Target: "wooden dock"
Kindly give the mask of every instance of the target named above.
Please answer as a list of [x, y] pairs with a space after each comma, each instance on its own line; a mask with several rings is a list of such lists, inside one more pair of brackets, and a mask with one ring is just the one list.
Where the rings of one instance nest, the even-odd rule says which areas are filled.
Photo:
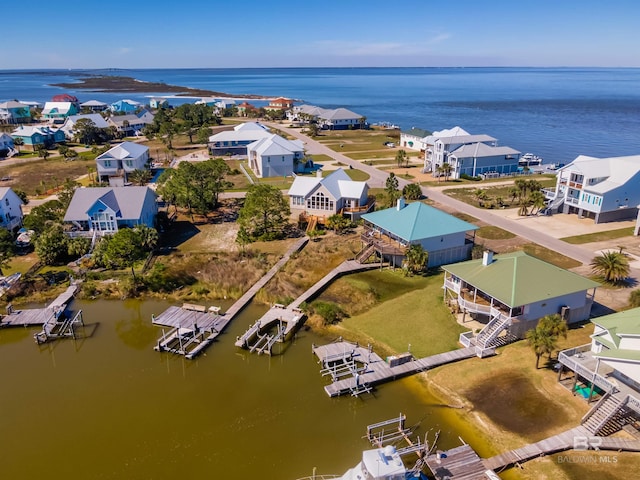
[[31, 326], [44, 325], [53, 317], [58, 317], [71, 301], [77, 292], [79, 285], [74, 283], [70, 286], [47, 306], [43, 308], [15, 310], [10, 304], [7, 308], [7, 315], [0, 317], [0, 327], [9, 326]]
[[[304, 318], [304, 314], [300, 309], [287, 307], [279, 304], [275, 304], [241, 336], [237, 338], [235, 345], [241, 348], [245, 348], [252, 352], [256, 352], [259, 354], [266, 353], [271, 355], [273, 346], [278, 342], [284, 342], [293, 332], [297, 328]], [[277, 332], [269, 333], [275, 324]]]
[[436, 480], [470, 480], [487, 479], [492, 477], [487, 476], [487, 469], [478, 455], [469, 445], [465, 444], [443, 452], [438, 452], [427, 457], [425, 463], [431, 471]]
[[640, 452], [640, 441], [636, 440], [630, 440], [613, 437], [597, 437], [597, 442], [593, 442], [595, 437], [583, 426], [579, 426], [556, 435], [511, 451], [505, 452], [496, 456], [483, 460], [483, 462], [487, 469], [496, 470], [500, 470], [525, 462], [534, 458], [540, 457], [568, 450], [573, 449], [575, 444], [575, 437], [581, 437], [588, 440], [593, 445], [597, 444], [597, 449], [604, 450], [623, 451]]
[[[332, 376], [334, 381], [325, 387], [325, 390], [330, 397], [338, 396], [349, 393], [355, 395], [370, 391], [373, 386], [382, 383], [464, 359], [476, 356], [476, 347], [470, 347], [443, 353], [415, 360], [410, 354], [390, 357], [387, 362], [370, 349], [348, 342], [341, 341], [322, 346], [313, 346], [313, 352], [318, 358], [323, 366], [324, 371], [336, 371]], [[341, 378], [345, 375], [349, 378]]]
[[173, 306], [157, 316], [152, 316], [152, 323], [159, 326], [171, 328], [168, 332], [163, 331], [162, 335], [158, 340], [154, 349], [183, 355], [188, 359], [192, 359], [208, 347], [235, 317], [272, 278], [289, 259], [291, 255], [304, 247], [308, 241], [309, 237], [303, 237], [294, 243], [279, 261], [229, 308], [224, 314], [218, 314], [216, 309], [207, 311], [206, 309], [196, 305], [189, 305], [181, 307]]
[[378, 263], [366, 264], [362, 264], [354, 260], [346, 260], [332, 270], [320, 280], [306, 291], [288, 306], [294, 308], [299, 308], [302, 303], [305, 302], [314, 297], [336, 278], [345, 274], [354, 273], [360, 271], [364, 271], [379, 268], [385, 264]]

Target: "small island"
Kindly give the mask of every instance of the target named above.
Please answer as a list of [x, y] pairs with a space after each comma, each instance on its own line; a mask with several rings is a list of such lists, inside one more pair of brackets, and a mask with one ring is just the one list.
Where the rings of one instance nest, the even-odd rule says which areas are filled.
[[240, 98], [247, 99], [268, 99], [269, 97], [251, 94], [232, 94], [202, 89], [197, 89], [158, 82], [148, 82], [125, 76], [99, 75], [90, 75], [81, 77], [78, 82], [51, 84], [54, 86], [69, 89], [76, 89], [87, 90], [97, 92], [107, 92], [122, 93], [126, 92], [143, 93], [171, 93], [181, 96], [208, 97]]

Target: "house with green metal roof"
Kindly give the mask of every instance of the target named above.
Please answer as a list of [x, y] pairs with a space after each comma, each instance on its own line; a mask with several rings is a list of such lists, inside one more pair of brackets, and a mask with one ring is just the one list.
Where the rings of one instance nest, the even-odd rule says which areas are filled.
[[362, 215], [365, 231], [361, 238], [364, 244], [363, 249], [357, 258], [362, 261], [374, 254], [394, 265], [400, 265], [407, 250], [411, 245], [420, 245], [428, 254], [428, 267], [434, 267], [449, 263], [458, 262], [470, 258], [471, 250], [474, 244], [475, 232], [478, 227], [418, 201], [407, 205], [401, 197], [395, 207]]
[[497, 255], [485, 251], [483, 258], [441, 267], [445, 270], [444, 283], [444, 298], [450, 305], [455, 304], [463, 313], [489, 321], [484, 329], [475, 337], [466, 332], [461, 339], [462, 344], [475, 344], [482, 348], [489, 348], [496, 345], [499, 335], [503, 332], [512, 337], [523, 338], [527, 331], [536, 326], [539, 319], [547, 315], [560, 314], [569, 324], [587, 320], [590, 316], [596, 290], [598, 283], [519, 251]]
[[579, 393], [588, 401], [599, 397], [601, 399], [583, 419], [583, 424], [592, 434], [597, 435], [601, 432], [609, 433], [619, 430], [624, 424], [640, 420], [640, 308], [632, 309], [595, 318], [590, 321], [594, 324], [594, 332], [591, 336], [591, 343], [562, 351], [558, 357], [560, 368], [558, 374], [559, 381], [570, 387], [574, 394]]

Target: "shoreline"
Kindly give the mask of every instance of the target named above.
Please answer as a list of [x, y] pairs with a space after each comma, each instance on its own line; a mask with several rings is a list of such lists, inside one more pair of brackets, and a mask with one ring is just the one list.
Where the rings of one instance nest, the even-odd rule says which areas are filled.
[[66, 82], [49, 84], [51, 86], [75, 90], [84, 90], [92, 92], [115, 93], [157, 93], [174, 94], [178, 98], [191, 97], [195, 98], [210, 97], [214, 97], [232, 99], [243, 99], [266, 100], [275, 98], [256, 94], [233, 94], [203, 89], [198, 89], [168, 84], [160, 82], [148, 82], [125, 76], [97, 75], [96, 76], [78, 77], [78, 82]]

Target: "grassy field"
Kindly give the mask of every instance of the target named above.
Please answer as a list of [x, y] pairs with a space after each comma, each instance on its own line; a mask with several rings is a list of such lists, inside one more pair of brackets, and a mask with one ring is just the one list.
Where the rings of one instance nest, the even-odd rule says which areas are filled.
[[60, 187], [67, 179], [74, 179], [79, 176], [88, 174], [90, 168], [95, 170], [95, 161], [86, 159], [79, 159], [72, 161], [66, 161], [60, 157], [51, 157], [46, 160], [38, 159], [25, 163], [13, 165], [0, 166], [0, 177], [10, 177], [10, 180], [2, 182], [2, 186], [19, 188], [25, 191], [28, 195], [32, 196], [36, 195], [38, 191], [42, 193], [48, 191], [52, 192], [56, 187]]
[[[373, 344], [384, 354], [400, 353], [409, 350], [418, 358], [458, 348], [457, 339], [464, 328], [458, 325], [443, 302], [442, 291], [443, 274], [421, 277], [404, 277], [400, 271], [385, 270], [347, 276], [335, 282], [319, 299], [330, 300], [342, 304], [345, 309], [353, 308], [353, 297], [365, 307], [370, 307], [331, 327], [331, 331], [350, 340]], [[363, 297], [373, 297], [373, 301], [368, 303], [357, 300]]]
[[515, 238], [517, 236], [512, 233], [495, 226], [483, 226], [477, 231], [477, 235], [482, 238], [490, 240], [498, 240]]
[[580, 235], [561, 238], [561, 240], [571, 244], [582, 244], [616, 239], [625, 237], [632, 236], [634, 231], [634, 227], [630, 227], [613, 230]]
[[[502, 185], [491, 185], [490, 183], [478, 182], [471, 182], [475, 186], [467, 188], [457, 188], [444, 190], [444, 193], [459, 200], [474, 206], [479, 206], [479, 202], [475, 192], [479, 189], [483, 190], [487, 197], [483, 202], [484, 205], [501, 203], [497, 199], [502, 199], [503, 204], [507, 207], [517, 207], [517, 201], [514, 201], [510, 191], [513, 187], [513, 183]], [[543, 188], [549, 188], [555, 186], [556, 182], [555, 177], [540, 175], [533, 178], [539, 182]], [[505, 181], [505, 178], [497, 180]], [[515, 181], [515, 177], [511, 180]], [[531, 179], [529, 176], [525, 178]]]

